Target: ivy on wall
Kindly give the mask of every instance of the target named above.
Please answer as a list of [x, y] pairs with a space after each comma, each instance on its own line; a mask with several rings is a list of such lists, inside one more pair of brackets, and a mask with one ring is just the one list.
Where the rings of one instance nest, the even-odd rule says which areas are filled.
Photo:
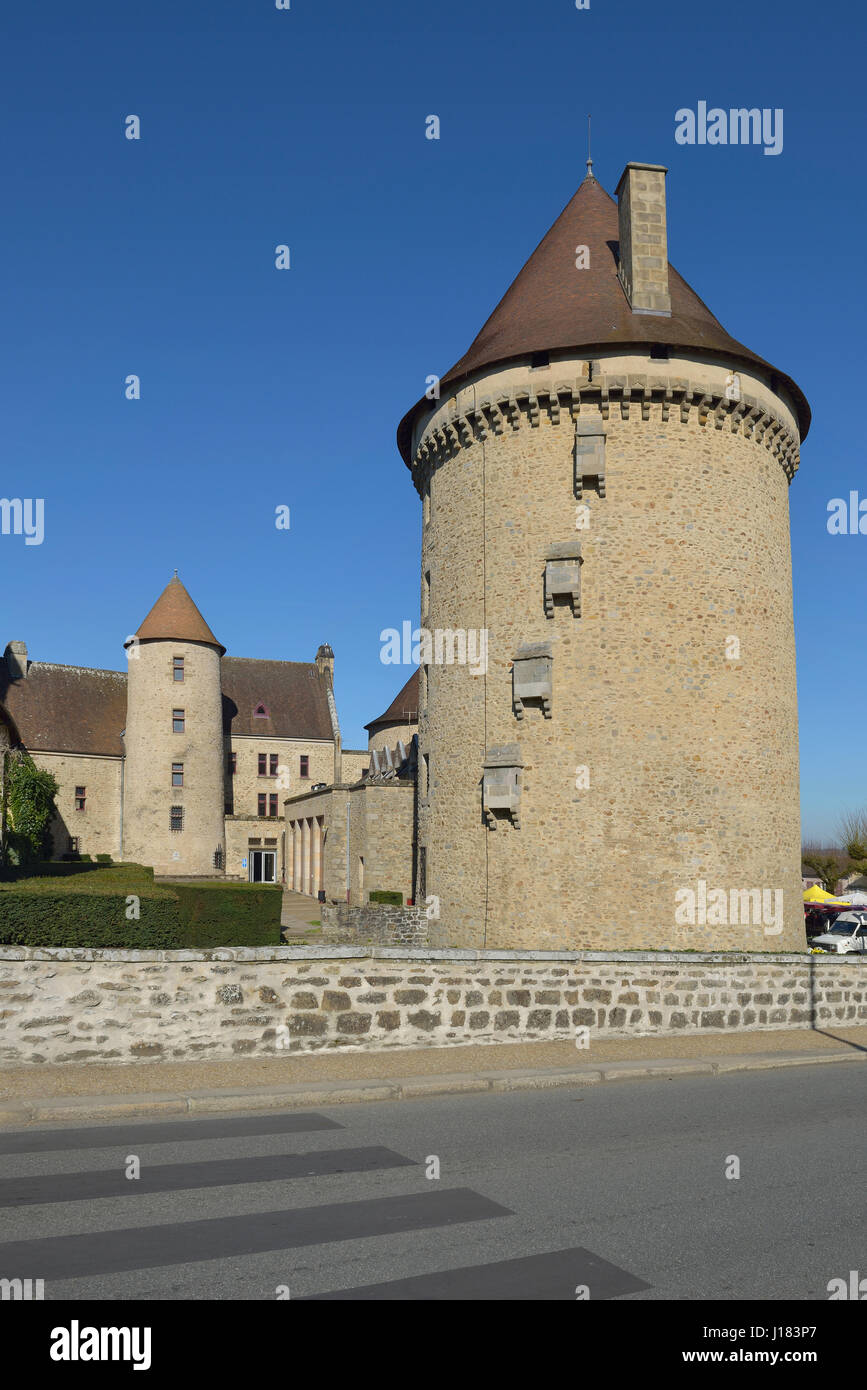
[[50, 772], [38, 768], [31, 758], [23, 749], [4, 754], [7, 826], [6, 849], [8, 859], [13, 863], [24, 864], [48, 857], [50, 850], [49, 828], [54, 808], [54, 798], [60, 786]]

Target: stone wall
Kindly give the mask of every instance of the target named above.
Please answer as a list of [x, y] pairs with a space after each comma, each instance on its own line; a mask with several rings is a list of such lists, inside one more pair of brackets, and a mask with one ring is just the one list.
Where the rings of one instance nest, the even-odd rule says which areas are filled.
[[[59, 789], [54, 801], [54, 812], [51, 819], [52, 857], [59, 859], [68, 852], [70, 837], [78, 837], [79, 853], [94, 855], [105, 852], [117, 860], [120, 856], [121, 808], [121, 758], [97, 755], [47, 752], [32, 750], [31, 755], [36, 766], [51, 773], [57, 780]], [[75, 810], [75, 790], [77, 786], [85, 786], [85, 810]]]
[[[560, 949], [797, 950], [805, 946], [800, 868], [797, 720], [788, 507], [789, 478], [796, 463], [797, 431], [789, 405], [754, 374], [739, 370], [740, 400], [726, 398], [727, 364], [671, 356], [667, 362], [614, 350], [596, 353], [591, 383], [588, 363], [555, 355], [547, 368], [515, 363], [470, 377], [421, 421], [414, 477], [422, 494], [429, 489], [429, 522], [423, 526], [422, 573], [430, 576], [429, 630], [487, 631], [488, 667], [430, 662], [420, 688], [420, 753], [430, 759], [430, 786], [422, 782], [418, 839], [426, 857], [425, 892], [441, 899], [438, 945]], [[700, 891], [701, 882], [715, 890], [762, 889], [779, 896], [785, 920], [775, 939], [760, 920], [678, 920], [679, 893]], [[491, 829], [482, 818], [481, 787], [485, 751], [516, 742], [523, 766], [519, 825], [502, 814]], [[513, 700], [515, 654], [527, 643], [552, 644], [551, 709], [530, 703], [519, 718]], [[546, 612], [543, 582], [549, 548], [579, 538], [582, 548], [580, 616], [560, 599]], [[605, 487], [592, 472], [575, 484], [576, 427], [596, 425], [605, 438]]]
[[346, 903], [322, 904], [321, 918], [323, 929], [335, 937], [344, 932], [353, 944], [361, 942], [387, 946], [423, 947], [428, 944], [428, 919], [424, 908], [372, 903], [357, 907]]
[[586, 1029], [590, 1053], [596, 1038], [704, 1031], [713, 1032], [801, 1027], [843, 1028], [867, 1022], [867, 959], [790, 955], [635, 954], [411, 950], [365, 947], [219, 949], [211, 951], [138, 952], [19, 948], [0, 948], [0, 1059], [8, 1065], [64, 1062], [166, 1060], [279, 1054], [329, 1048], [371, 1048], [576, 1038], [578, 1029]]

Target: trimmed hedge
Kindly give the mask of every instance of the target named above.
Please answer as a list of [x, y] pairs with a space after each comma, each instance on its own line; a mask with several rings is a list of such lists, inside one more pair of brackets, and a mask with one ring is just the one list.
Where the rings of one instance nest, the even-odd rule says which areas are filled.
[[[136, 865], [88, 865], [52, 864], [39, 867], [46, 872], [11, 871], [0, 884], [0, 945], [140, 949], [205, 949], [222, 946], [279, 945], [282, 892], [278, 887], [225, 883], [155, 884], [152, 869]], [[138, 898], [139, 919], [127, 919], [131, 896]]]
[[236, 883], [204, 883], [174, 884], [172, 890], [177, 896], [183, 945], [193, 949], [226, 945], [249, 946], [278, 944], [280, 940], [280, 921], [282, 905], [282, 891], [279, 887]]
[[403, 906], [403, 895], [399, 892], [395, 890], [374, 890], [369, 893], [369, 902], [383, 904], [399, 906]]

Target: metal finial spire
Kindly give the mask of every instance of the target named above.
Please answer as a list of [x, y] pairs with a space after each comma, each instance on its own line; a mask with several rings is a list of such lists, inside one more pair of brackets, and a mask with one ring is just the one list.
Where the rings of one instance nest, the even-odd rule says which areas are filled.
[[588, 123], [588, 157], [586, 162], [587, 172], [587, 177], [594, 177], [592, 170], [593, 161], [591, 155], [591, 115], [588, 113], [587, 119]]
[[177, 579], [178, 577], [178, 571], [176, 567], [174, 570], [174, 578]]

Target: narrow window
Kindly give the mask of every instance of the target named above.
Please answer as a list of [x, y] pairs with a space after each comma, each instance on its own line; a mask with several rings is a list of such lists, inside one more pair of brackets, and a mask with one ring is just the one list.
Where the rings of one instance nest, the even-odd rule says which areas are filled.
[[214, 868], [217, 869], [222, 870], [223, 866], [223, 849], [219, 847], [214, 851], [213, 862]]
[[86, 786], [75, 786], [75, 811], [85, 812], [86, 794]]
[[173, 657], [173, 678], [175, 682], [182, 682], [184, 679], [184, 657]]
[[278, 754], [269, 754], [269, 775], [272, 777], [276, 777], [278, 768]]
[[258, 776], [264, 776], [267, 774], [267, 755], [261, 752], [258, 756]]
[[265, 793], [260, 793], [257, 798], [258, 802], [258, 816], [263, 818], [266, 814], [266, 807], [267, 797]]
[[430, 482], [428, 482], [424, 489], [423, 498], [423, 522], [426, 526], [430, 521]]
[[278, 797], [276, 793], [269, 794], [269, 817], [276, 818], [278, 814]]
[[309, 755], [300, 755], [300, 776], [303, 778], [309, 778]]
[[429, 570], [424, 573], [423, 579], [422, 602], [422, 615], [427, 617], [430, 603], [430, 572]]
[[237, 752], [229, 752], [228, 757], [228, 773], [233, 776], [237, 773]]
[[429, 796], [430, 790], [430, 758], [428, 754], [423, 754], [423, 761], [424, 772], [423, 783], [424, 788], [423, 793], [424, 796]]
[[173, 709], [173, 732], [185, 732], [185, 715], [183, 709]]
[[181, 787], [184, 785], [183, 763], [172, 763], [172, 786]]
[[69, 837], [68, 853], [79, 853], [79, 837]]
[[170, 830], [173, 832], [179, 832], [183, 831], [184, 810], [182, 806], [174, 805], [170, 809]]

